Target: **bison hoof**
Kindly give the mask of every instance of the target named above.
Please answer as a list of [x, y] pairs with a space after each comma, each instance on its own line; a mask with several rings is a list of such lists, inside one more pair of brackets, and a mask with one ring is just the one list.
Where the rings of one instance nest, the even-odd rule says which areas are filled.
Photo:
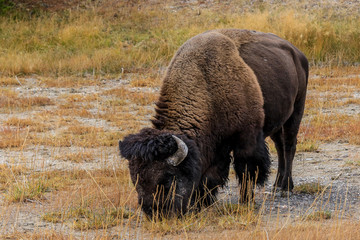
[[278, 174], [277, 174], [275, 183], [274, 184], [274, 188], [277, 188], [278, 189], [282, 187], [283, 177], [284, 176], [282, 176]]
[[274, 183], [274, 187], [280, 190], [285, 191], [292, 191], [294, 187], [293, 181], [291, 177], [287, 177], [279, 175], [277, 175], [276, 182]]
[[284, 178], [282, 181], [280, 188], [281, 186], [281, 190], [285, 191], [289, 191], [291, 192], [293, 190], [294, 186], [293, 182], [291, 178]]

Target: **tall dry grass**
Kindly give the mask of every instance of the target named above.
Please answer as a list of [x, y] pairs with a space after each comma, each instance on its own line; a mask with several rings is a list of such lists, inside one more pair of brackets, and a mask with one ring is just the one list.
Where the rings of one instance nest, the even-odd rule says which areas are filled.
[[43, 12], [30, 18], [28, 14], [12, 13], [6, 16], [0, 16], [0, 73], [7, 75], [30, 74], [34, 73], [50, 75], [62, 75], [92, 73], [101, 74], [107, 73], [149, 71], [166, 65], [178, 47], [191, 37], [206, 30], [218, 28], [243, 28], [275, 33], [291, 42], [305, 53], [313, 64], [325, 63], [330, 64], [346, 64], [360, 61], [360, 44], [358, 40], [360, 35], [360, 23], [356, 14], [338, 15], [325, 10], [320, 6], [311, 8], [286, 1], [287, 5], [278, 3], [274, 6], [261, 1], [256, 1], [251, 5], [245, 1], [234, 1], [227, 4], [218, 2], [207, 8], [201, 7], [201, 1], [191, 4], [181, 4], [171, 1], [130, 1], [122, 2], [107, 0], [101, 6], [94, 5], [85, 9], [71, 10], [54, 13]]

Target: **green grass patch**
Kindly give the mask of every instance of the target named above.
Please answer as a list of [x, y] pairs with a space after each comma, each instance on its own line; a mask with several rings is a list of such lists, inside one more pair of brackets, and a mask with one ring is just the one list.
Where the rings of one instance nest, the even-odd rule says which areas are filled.
[[46, 192], [56, 191], [62, 189], [63, 189], [67, 186], [72, 185], [75, 179], [74, 174], [69, 173], [61, 171], [52, 171], [40, 173], [31, 173], [29, 170], [26, 174], [8, 175], [4, 178], [6, 182], [5, 194], [5, 198], [10, 202], [23, 202], [35, 200], [43, 200]]
[[317, 221], [323, 220], [327, 220], [332, 218], [332, 215], [330, 211], [318, 211], [314, 212], [306, 217], [306, 220]]
[[314, 152], [318, 150], [319, 146], [319, 142], [315, 139], [311, 139], [303, 141], [302, 141], [297, 144], [297, 151], [300, 152]]
[[304, 194], [316, 194], [321, 192], [326, 189], [325, 188], [324, 186], [318, 183], [302, 183], [304, 184], [299, 184], [295, 186], [293, 190], [295, 193]]
[[43, 199], [44, 193], [50, 191], [50, 190], [52, 186], [48, 182], [43, 179], [34, 179], [29, 181], [25, 180], [24, 182], [17, 182], [14, 184], [10, 186], [10, 187], [5, 195], [6, 199], [10, 202], [22, 202], [34, 200], [39, 200]]

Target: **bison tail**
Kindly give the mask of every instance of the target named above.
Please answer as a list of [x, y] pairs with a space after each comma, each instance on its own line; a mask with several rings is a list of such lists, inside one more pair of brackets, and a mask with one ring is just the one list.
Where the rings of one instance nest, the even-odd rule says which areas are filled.
[[239, 179], [241, 185], [244, 179], [254, 181], [257, 183], [255, 184], [263, 185], [266, 181], [269, 175], [270, 171], [270, 166], [271, 164], [269, 151], [262, 132], [257, 136], [257, 143], [253, 153], [249, 155], [245, 156], [242, 154], [237, 154], [237, 150], [234, 150], [234, 165], [237, 176]]

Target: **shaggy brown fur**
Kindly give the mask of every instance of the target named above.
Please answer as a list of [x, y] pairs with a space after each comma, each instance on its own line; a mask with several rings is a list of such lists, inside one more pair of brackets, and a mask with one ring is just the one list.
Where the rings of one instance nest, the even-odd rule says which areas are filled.
[[[207, 189], [212, 193], [204, 201], [209, 205], [219, 186], [223, 186], [227, 182], [232, 151], [234, 158], [234, 168], [241, 184], [245, 178], [261, 184], [267, 179], [270, 164], [268, 151], [263, 137], [270, 136], [275, 141], [279, 156], [279, 171], [278, 176], [281, 188], [292, 188], [291, 165], [296, 146], [296, 137], [304, 107], [308, 70], [307, 61], [303, 54], [290, 44], [274, 35], [245, 30], [227, 29], [209, 31], [191, 38], [178, 51], [173, 58], [165, 75], [155, 116], [153, 120], [154, 129], [144, 129], [140, 133], [128, 136], [119, 144], [121, 155], [129, 160], [130, 173], [139, 193], [139, 201], [148, 215], [152, 215], [156, 206], [157, 210], [171, 207], [153, 203], [158, 187], [162, 186], [166, 194], [169, 192], [171, 180], [175, 180], [176, 184], [175, 194], [176, 198], [172, 208], [177, 213], [186, 211], [195, 202], [192, 191], [204, 198]], [[180, 165], [173, 167], [166, 163], [165, 159], [176, 152], [176, 142], [170, 135], [175, 135], [184, 141], [189, 148], [189, 153]]]
[[251, 153], [256, 145], [256, 137], [262, 129], [264, 120], [263, 99], [261, 91], [255, 75], [239, 55], [237, 48], [233, 41], [224, 35], [217, 32], [207, 32], [194, 37], [185, 43], [178, 51], [169, 65], [162, 87], [156, 115], [153, 121], [155, 128], [185, 133], [188, 137], [195, 140], [200, 149], [203, 169], [202, 174], [209, 170], [207, 166], [214, 162], [218, 145], [236, 133], [239, 139], [244, 139], [241, 143], [243, 151]]

